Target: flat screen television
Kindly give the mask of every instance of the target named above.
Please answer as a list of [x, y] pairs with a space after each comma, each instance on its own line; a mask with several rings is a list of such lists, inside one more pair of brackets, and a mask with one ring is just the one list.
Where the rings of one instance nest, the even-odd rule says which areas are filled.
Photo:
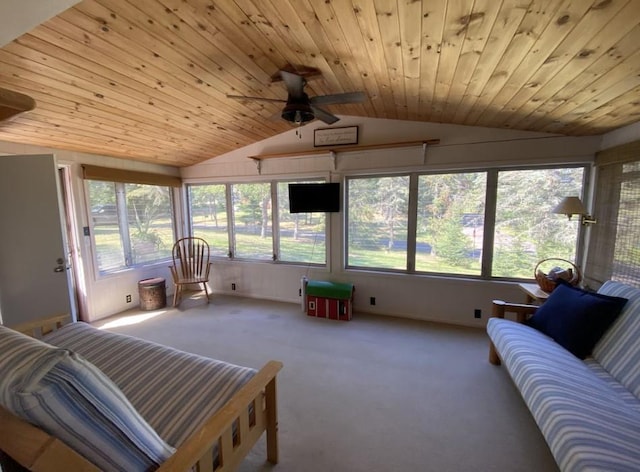
[[340, 183], [299, 183], [297, 184], [289, 184], [289, 197], [290, 213], [334, 212], [340, 212]]

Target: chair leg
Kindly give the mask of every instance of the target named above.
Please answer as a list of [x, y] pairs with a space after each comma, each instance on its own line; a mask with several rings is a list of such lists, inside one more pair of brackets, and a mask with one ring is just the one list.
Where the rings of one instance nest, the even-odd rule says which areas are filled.
[[180, 294], [181, 286], [177, 284], [175, 286], [173, 302], [173, 307], [175, 307], [179, 304], [178, 303], [180, 297]]
[[206, 300], [208, 304], [209, 302], [209, 294], [207, 284], [207, 282], [204, 282], [203, 285], [206, 297]]

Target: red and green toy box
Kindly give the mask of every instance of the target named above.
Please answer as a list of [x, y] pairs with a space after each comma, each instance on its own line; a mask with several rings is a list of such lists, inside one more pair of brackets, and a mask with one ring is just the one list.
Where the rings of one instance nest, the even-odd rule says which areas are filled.
[[351, 320], [354, 288], [353, 284], [347, 283], [339, 283], [324, 281], [309, 280], [306, 285], [305, 295], [306, 299], [305, 303], [307, 315], [316, 317], [347, 321]]

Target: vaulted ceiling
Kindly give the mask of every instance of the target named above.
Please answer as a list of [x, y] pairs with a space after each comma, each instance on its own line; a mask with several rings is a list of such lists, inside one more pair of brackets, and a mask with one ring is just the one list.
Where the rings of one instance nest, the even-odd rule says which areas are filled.
[[117, 156], [143, 161], [180, 166], [193, 164], [291, 129], [291, 125], [276, 117], [283, 104], [277, 102], [229, 99], [228, 94], [286, 100], [285, 85], [271, 78], [286, 66], [318, 68], [322, 75], [309, 78], [306, 92], [311, 96], [363, 90], [367, 99], [361, 104], [325, 106], [333, 114], [532, 130], [580, 136], [603, 133], [640, 120], [640, 0], [422, 0], [85, 0], [0, 48], [0, 86], [35, 98], [37, 108], [0, 124], [0, 140]]

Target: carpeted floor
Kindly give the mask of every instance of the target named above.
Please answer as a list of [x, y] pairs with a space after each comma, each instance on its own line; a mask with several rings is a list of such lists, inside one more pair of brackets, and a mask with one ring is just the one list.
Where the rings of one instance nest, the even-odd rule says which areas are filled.
[[458, 471], [557, 471], [556, 466], [543, 438], [504, 368], [492, 366], [487, 362], [488, 340], [483, 330], [379, 316], [355, 314], [351, 323], [306, 317], [298, 305], [214, 295], [209, 305], [195, 296], [184, 301], [180, 308], [149, 312], [131, 311], [95, 324], [107, 329], [140, 337], [229, 362], [258, 368], [268, 359], [281, 360], [285, 365], [278, 378], [280, 450], [280, 463], [276, 466], [267, 465], [263, 438], [240, 467], [241, 472], [272, 470], [281, 472]]

